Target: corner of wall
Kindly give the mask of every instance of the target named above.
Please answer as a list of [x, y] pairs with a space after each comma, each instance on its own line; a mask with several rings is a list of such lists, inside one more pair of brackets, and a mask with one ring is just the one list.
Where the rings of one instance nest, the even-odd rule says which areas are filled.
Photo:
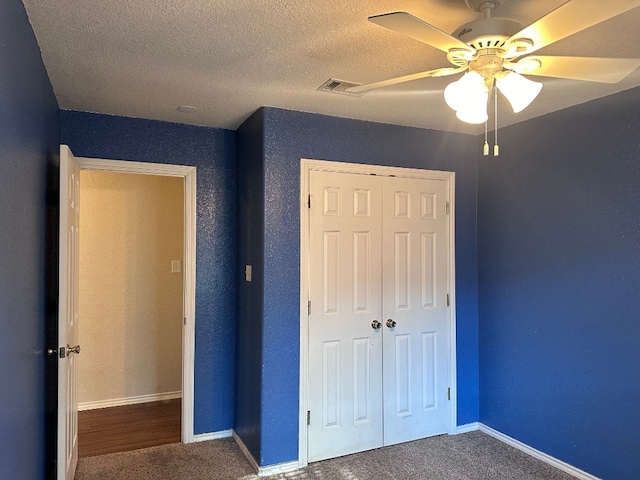
[[237, 259], [235, 279], [237, 284], [236, 359], [234, 431], [237, 438], [252, 458], [259, 459], [261, 451], [262, 348], [264, 269], [264, 162], [263, 158], [264, 140], [264, 130], [263, 109], [258, 109], [237, 130], [236, 144], [237, 160]]

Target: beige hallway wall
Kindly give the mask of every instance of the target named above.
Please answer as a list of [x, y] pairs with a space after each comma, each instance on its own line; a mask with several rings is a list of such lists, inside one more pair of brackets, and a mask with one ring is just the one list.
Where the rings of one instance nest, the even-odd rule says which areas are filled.
[[[183, 201], [183, 178], [90, 171], [81, 171], [79, 342], [82, 348], [78, 363], [78, 398], [80, 404], [99, 402], [180, 391], [182, 368], [183, 266]], [[171, 266], [174, 260], [180, 260], [180, 273], [172, 273]]]

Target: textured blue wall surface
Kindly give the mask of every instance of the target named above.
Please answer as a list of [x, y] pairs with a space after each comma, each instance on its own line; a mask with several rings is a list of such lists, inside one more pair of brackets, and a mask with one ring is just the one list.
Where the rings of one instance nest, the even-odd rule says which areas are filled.
[[[262, 108], [249, 118], [237, 131], [237, 145], [238, 251], [237, 279], [238, 285], [236, 366], [235, 413], [234, 430], [257, 461], [260, 457], [262, 362], [263, 302], [264, 278], [263, 274], [264, 262], [264, 173], [263, 150], [263, 125]], [[246, 264], [252, 266], [252, 282], [246, 282], [244, 274]]]
[[640, 319], [640, 133], [640, 88], [636, 88], [501, 130], [502, 152], [518, 152], [481, 162], [479, 170], [479, 235], [480, 421], [527, 444], [597, 476], [612, 479], [640, 479]]
[[235, 131], [155, 121], [69, 111], [61, 111], [61, 142], [69, 145], [75, 156], [197, 166], [197, 178], [196, 320], [194, 426], [194, 434], [213, 432], [233, 428], [236, 295], [235, 271], [236, 263], [236, 205]]
[[265, 226], [264, 232], [264, 308], [261, 446], [261, 466], [298, 459], [299, 309], [299, 232], [300, 158], [306, 158], [451, 171], [456, 172], [456, 274], [458, 333], [458, 423], [462, 424], [478, 420], [477, 264], [476, 237], [476, 168], [479, 143], [477, 137], [360, 121], [264, 107]]
[[49, 205], [47, 195], [48, 173], [57, 168], [59, 136], [57, 104], [40, 56], [40, 52], [21, 0], [4, 0], [0, 5], [0, 392], [2, 400], [0, 408], [0, 478], [23, 480], [45, 478], [46, 432], [45, 370], [47, 317], [56, 313], [50, 311], [47, 301], [48, 287], [46, 283], [47, 258], [46, 229], [51, 220], [46, 217], [58, 202], [53, 194], [53, 205]]

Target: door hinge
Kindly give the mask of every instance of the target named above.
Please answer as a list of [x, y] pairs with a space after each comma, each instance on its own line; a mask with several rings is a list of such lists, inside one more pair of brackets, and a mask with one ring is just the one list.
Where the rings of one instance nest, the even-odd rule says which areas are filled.
[[183, 322], [186, 327], [187, 324], [187, 320], [185, 316], [183, 319]]
[[309, 299], [308, 304], [308, 315], [312, 314], [311, 313], [311, 302]]
[[451, 399], [451, 390], [450, 386], [447, 390], [447, 395], [449, 402]]
[[307, 426], [311, 425], [310, 424], [310, 411], [307, 411]]
[[308, 198], [308, 207], [310, 210], [311, 206], [311, 196], [309, 193]]
[[446, 306], [450, 306], [450, 294], [446, 294]]
[[445, 213], [448, 214], [450, 213], [450, 203], [447, 201], [445, 205]]

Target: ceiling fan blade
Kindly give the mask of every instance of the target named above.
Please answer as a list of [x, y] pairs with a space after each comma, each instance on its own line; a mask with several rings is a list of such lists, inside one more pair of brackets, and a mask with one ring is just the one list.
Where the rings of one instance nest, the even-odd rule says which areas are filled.
[[419, 79], [431, 77], [438, 77], [452, 75], [463, 71], [467, 69], [465, 65], [464, 67], [448, 68], [443, 68], [407, 75], [386, 80], [368, 84], [360, 85], [346, 89], [344, 90], [347, 92], [356, 93], [370, 90], [382, 87], [406, 82]]
[[[519, 61], [505, 66], [515, 71], [524, 74], [579, 80], [606, 83], [616, 83], [622, 80], [640, 66], [640, 59], [603, 58], [548, 56], [527, 56]], [[535, 66], [537, 62], [541, 63], [539, 67], [529, 71], [531, 66]]]
[[516, 39], [530, 39], [533, 43], [533, 49], [527, 49], [527, 54], [620, 14], [639, 6], [640, 2], [636, 0], [608, 0], [604, 2], [600, 0], [572, 0], [562, 5], [514, 35], [507, 40], [506, 44]]
[[429, 45], [448, 53], [451, 48], [470, 50], [468, 51], [476, 52], [473, 48], [460, 40], [408, 13], [404, 12], [395, 12], [391, 13], [374, 16], [368, 18], [369, 21], [376, 24], [402, 34]]

